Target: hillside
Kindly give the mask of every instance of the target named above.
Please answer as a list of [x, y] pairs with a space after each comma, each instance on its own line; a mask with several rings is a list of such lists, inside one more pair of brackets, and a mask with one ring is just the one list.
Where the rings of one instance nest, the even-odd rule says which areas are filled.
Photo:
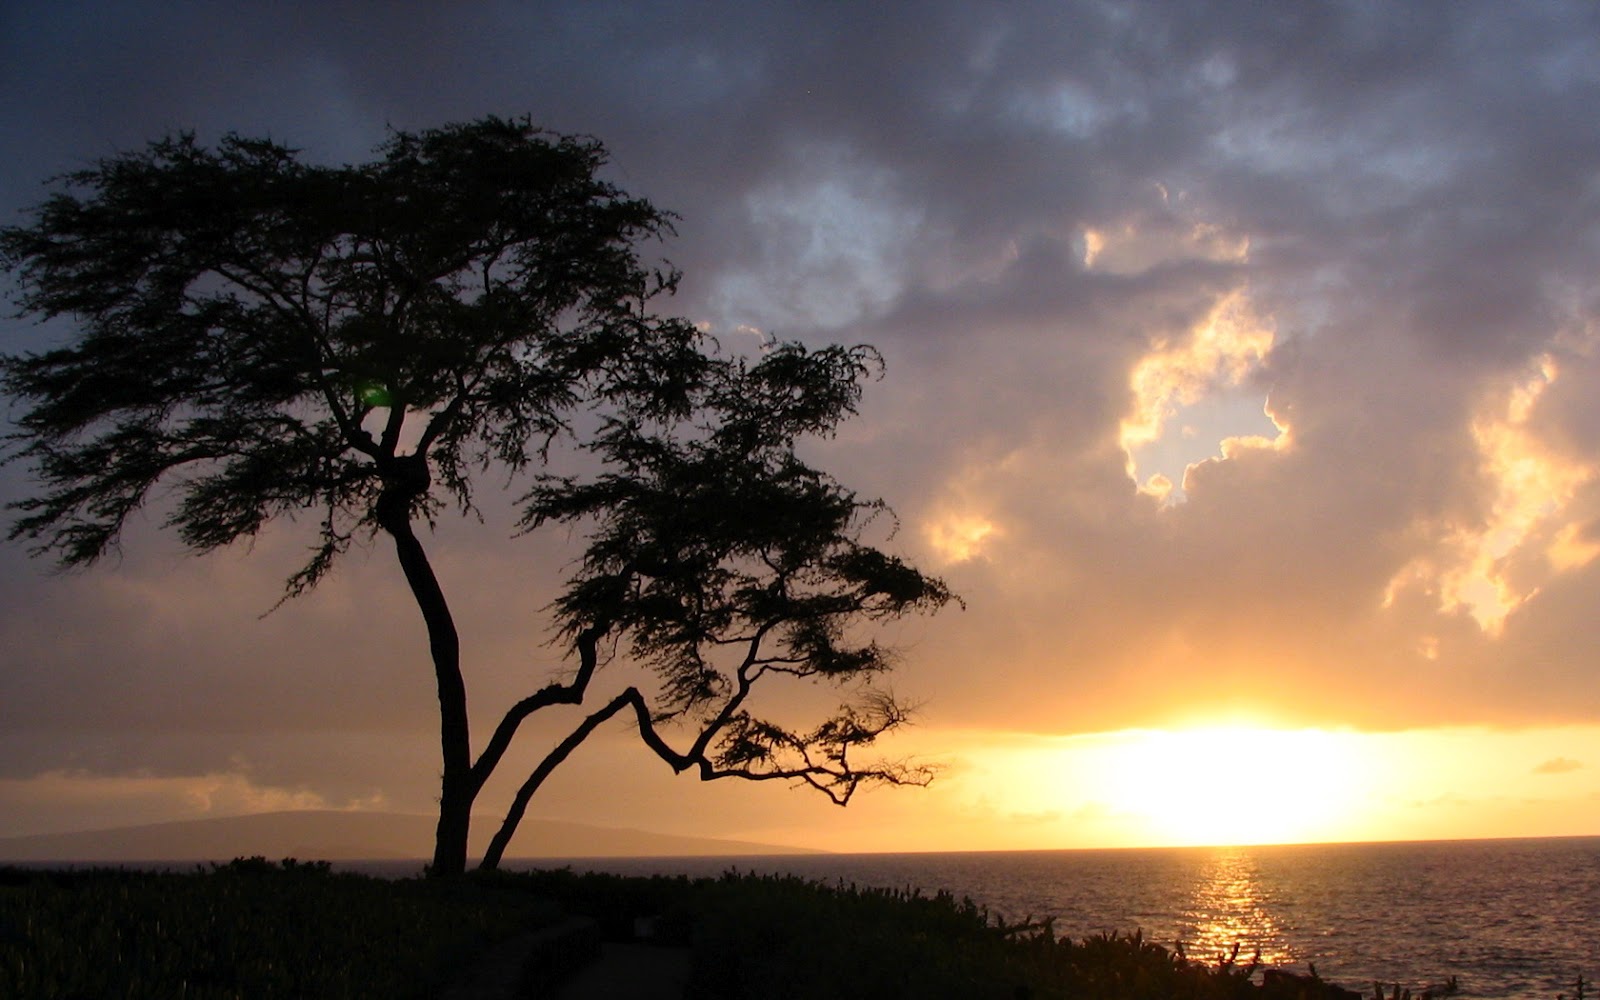
[[[225, 861], [238, 856], [332, 860], [427, 858], [431, 853], [434, 818], [429, 816], [373, 812], [295, 811], [175, 822], [101, 830], [0, 838], [0, 861], [75, 861], [120, 862], [159, 860]], [[524, 821], [508, 856], [532, 858], [760, 855], [814, 852], [771, 844], [679, 836], [555, 821]], [[495, 824], [487, 817], [478, 823], [472, 853], [480, 854]]]

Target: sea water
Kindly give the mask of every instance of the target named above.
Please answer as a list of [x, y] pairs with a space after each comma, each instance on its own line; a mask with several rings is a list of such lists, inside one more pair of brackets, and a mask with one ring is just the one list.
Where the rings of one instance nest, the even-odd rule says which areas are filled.
[[1376, 844], [1127, 850], [777, 856], [726, 858], [595, 859], [510, 863], [505, 867], [566, 866], [576, 871], [713, 876], [729, 871], [795, 875], [832, 884], [947, 892], [970, 899], [1010, 922], [1052, 918], [1056, 934], [1077, 938], [1103, 932], [1141, 930], [1147, 938], [1172, 947], [1180, 942], [1191, 959], [1214, 961], [1238, 947], [1241, 962], [1259, 952], [1262, 964], [1306, 970], [1313, 962], [1321, 977], [1371, 994], [1374, 982], [1415, 988], [1457, 977], [1461, 997], [1553, 999], [1560, 993], [1572, 998], [1577, 977], [1600, 977], [1600, 838]]

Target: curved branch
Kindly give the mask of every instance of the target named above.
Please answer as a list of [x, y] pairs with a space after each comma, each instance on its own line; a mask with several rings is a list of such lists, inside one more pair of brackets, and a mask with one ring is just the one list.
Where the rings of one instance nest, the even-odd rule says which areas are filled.
[[747, 697], [754, 683], [766, 671], [767, 667], [759, 666], [754, 675], [750, 674], [751, 668], [760, 664], [758, 657], [761, 643], [766, 635], [778, 622], [774, 621], [762, 625], [750, 639], [747, 654], [737, 670], [737, 688], [719, 713], [703, 730], [692, 746], [687, 756], [695, 760], [704, 760], [706, 751], [718, 732], [724, 728]]
[[499, 829], [494, 836], [480, 865], [482, 869], [491, 870], [497, 868], [515, 831], [525, 814], [527, 806], [533, 795], [553, 771], [599, 726], [634, 701], [642, 706], [643, 700], [636, 688], [629, 688], [605, 706], [589, 716], [570, 734], [548, 754], [519, 789]]
[[637, 720], [640, 737], [649, 749], [672, 767], [675, 773], [680, 773], [696, 763], [696, 758], [673, 750], [657, 732], [648, 706], [643, 697], [636, 688], [630, 688], [622, 696], [633, 709]]
[[845, 806], [863, 783], [928, 785], [934, 776], [932, 768], [897, 762], [856, 769], [848, 760], [849, 746], [867, 741], [903, 720], [903, 713], [887, 714], [879, 725], [862, 728], [861, 739], [848, 737], [828, 752], [826, 762], [817, 762], [808, 751], [816, 744], [830, 745], [822, 736], [831, 724], [804, 738], [786, 734], [785, 745], [800, 755], [799, 765], [757, 770], [755, 765], [744, 767], [720, 766], [705, 753], [710, 743], [736, 716], [738, 704], [747, 694], [752, 681], [741, 672], [741, 689], [702, 731], [687, 754], [674, 750], [659, 733], [648, 703], [637, 687], [629, 687], [582, 721], [567, 737], [551, 750], [519, 788], [479, 867], [497, 869], [531, 799], [544, 782], [597, 728], [627, 708], [633, 711], [641, 741], [677, 773], [697, 767], [701, 781], [736, 778], [752, 781], [786, 780], [802, 782], [823, 793], [836, 805]]
[[[646, 745], [678, 773], [696, 766], [702, 782], [734, 777], [752, 781], [799, 780], [822, 792], [837, 805], [845, 806], [863, 781], [926, 786], [934, 777], [933, 767], [898, 762], [881, 764], [867, 768], [855, 768], [848, 760], [848, 747], [868, 742], [905, 720], [902, 712], [891, 713], [878, 725], [865, 728], [862, 732], [863, 739], [846, 739], [832, 755], [832, 763], [817, 763], [809, 753], [810, 747], [823, 742], [819, 731], [805, 738], [789, 736], [785, 743], [800, 756], [802, 763], [797, 766], [758, 770], [753, 766], [730, 767], [720, 766], [706, 755], [705, 749], [735, 716], [733, 700], [701, 733], [688, 753], [677, 753], [658, 733], [646, 702], [635, 688], [618, 697], [634, 709], [641, 738]], [[745, 683], [736, 698], [742, 699], [749, 689]]]
[[580, 705], [598, 663], [598, 643], [607, 630], [606, 626], [595, 625], [581, 631], [575, 641], [580, 659], [580, 666], [573, 680], [567, 684], [551, 684], [518, 702], [507, 711], [472, 769], [471, 785], [475, 793], [480, 790], [505, 753], [521, 723], [537, 711], [557, 704]]
[[[316, 363], [308, 366], [306, 374], [313, 379], [325, 405], [350, 447], [373, 458], [379, 457], [380, 448], [345, 408], [327, 379], [322, 376], [323, 359], [330, 363], [337, 361], [337, 355], [328, 339], [318, 329], [319, 321], [303, 303], [295, 303], [288, 294], [272, 287], [271, 276], [245, 264], [241, 264], [243, 275], [235, 271], [233, 265], [218, 263], [213, 265], [213, 270], [227, 280], [252, 293], [307, 334], [312, 347], [312, 360]], [[301, 280], [303, 292], [315, 268], [314, 263]], [[326, 314], [319, 323], [325, 327], [330, 319]]]

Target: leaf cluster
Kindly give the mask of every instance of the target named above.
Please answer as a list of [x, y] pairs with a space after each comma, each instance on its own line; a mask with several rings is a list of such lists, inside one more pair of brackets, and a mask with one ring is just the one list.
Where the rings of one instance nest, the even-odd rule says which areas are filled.
[[556, 895], [570, 910], [594, 916], [609, 933], [626, 936], [633, 916], [659, 913], [666, 936], [694, 947], [690, 994], [723, 1000], [899, 997], [1010, 1000], [1017, 997], [1086, 1000], [1170, 1000], [1349, 1000], [1354, 995], [1312, 977], [1293, 977], [1294, 989], [1268, 988], [1253, 981], [1254, 965], [1224, 959], [1213, 964], [1198, 963], [1135, 932], [1095, 934], [1076, 940], [1056, 935], [1050, 923], [1009, 924], [970, 900], [942, 891], [832, 884], [791, 876], [727, 873], [718, 879], [630, 878], [556, 871], [513, 876], [535, 890]]
[[631, 659], [652, 669], [660, 681], [653, 721], [696, 720], [705, 727], [684, 760], [702, 765], [704, 776], [791, 777], [810, 782], [843, 803], [862, 780], [926, 781], [926, 772], [906, 767], [857, 768], [849, 755], [907, 719], [907, 710], [887, 692], [867, 687], [814, 729], [798, 731], [751, 713], [745, 700], [758, 680], [775, 674], [855, 686], [893, 667], [892, 652], [861, 635], [861, 626], [939, 608], [954, 598], [945, 585], [868, 542], [869, 528], [894, 517], [881, 500], [861, 497], [800, 457], [803, 439], [828, 434], [857, 407], [863, 380], [877, 370], [880, 359], [870, 348], [773, 343], [757, 358], [721, 359], [707, 371], [691, 421], [612, 420], [590, 443], [601, 471], [588, 477], [543, 475], [525, 498], [524, 524], [530, 529], [550, 520], [588, 526], [588, 544], [582, 565], [552, 608], [564, 635], [610, 632]]
[[370, 163], [333, 167], [305, 163], [298, 151], [268, 140], [226, 135], [213, 149], [182, 133], [64, 176], [27, 224], [0, 229], [0, 262], [18, 278], [18, 315], [75, 319], [81, 335], [67, 347], [0, 358], [0, 387], [24, 405], [3, 457], [29, 463], [45, 489], [22, 503], [12, 532], [69, 566], [91, 564], [116, 545], [128, 517], [163, 480], [177, 493], [167, 521], [189, 546], [205, 551], [255, 534], [273, 517], [315, 515], [321, 523], [319, 544], [289, 592], [315, 585], [358, 530], [375, 528], [383, 518], [431, 517], [447, 497], [465, 511], [473, 506], [473, 475], [497, 464], [514, 473], [541, 459], [583, 407], [607, 405], [652, 417], [682, 413], [703, 362], [699, 333], [683, 321], [652, 316], [645, 306], [677, 283], [675, 271], [642, 265], [636, 245], [671, 232], [672, 216], [598, 178], [607, 154], [595, 139], [547, 134], [528, 122], [491, 118], [414, 133], [395, 131]]
[[99, 870], [42, 873], [0, 868], [0, 996], [172, 998], [433, 997], [487, 946], [552, 918], [548, 904], [526, 894], [418, 880], [390, 881], [326, 872], [326, 862], [284, 863], [282, 869], [261, 859], [247, 859], [193, 874]]
[[[27, 462], [43, 488], [19, 503], [11, 533], [68, 566], [89, 565], [117, 546], [128, 517], [167, 487], [166, 525], [199, 552], [254, 536], [273, 518], [315, 518], [319, 540], [286, 587], [291, 597], [315, 585], [356, 539], [387, 531], [424, 613], [443, 695], [448, 809], [471, 801], [528, 715], [557, 704], [582, 704], [605, 643], [656, 674], [653, 707], [632, 687], [585, 719], [524, 782], [497, 842], [500, 850], [538, 783], [598, 725], [631, 708], [646, 743], [676, 769], [698, 768], [702, 776], [805, 781], [843, 805], [862, 782], [927, 782], [928, 770], [900, 763], [859, 764], [852, 755], [907, 719], [907, 708], [866, 682], [893, 666], [891, 652], [863, 636], [864, 626], [939, 608], [954, 598], [944, 584], [870, 543], [869, 528], [894, 522], [882, 501], [861, 497], [800, 457], [806, 439], [831, 435], [883, 364], [872, 348], [771, 343], [755, 358], [722, 355], [691, 323], [651, 313], [653, 299], [676, 289], [677, 272], [641, 263], [638, 244], [670, 233], [673, 217], [599, 178], [606, 154], [599, 142], [493, 118], [391, 136], [368, 164], [325, 167], [274, 141], [229, 135], [210, 148], [184, 133], [64, 176], [27, 225], [0, 228], [0, 261], [19, 278], [19, 314], [74, 319], [80, 335], [55, 350], [0, 357], [0, 387], [23, 405], [0, 461]], [[450, 505], [472, 512], [475, 477], [494, 469], [514, 477], [546, 465], [556, 440], [580, 449], [591, 473], [563, 477], [540, 471], [521, 500], [522, 528], [554, 522], [584, 526], [589, 546], [551, 611], [580, 666], [570, 684], [552, 684], [511, 706], [475, 764], [470, 762], [455, 624], [411, 526]], [[772, 674], [858, 688], [828, 720], [804, 730], [752, 712], [753, 685]], [[687, 750], [671, 750], [654, 727], [668, 721], [694, 728]]]

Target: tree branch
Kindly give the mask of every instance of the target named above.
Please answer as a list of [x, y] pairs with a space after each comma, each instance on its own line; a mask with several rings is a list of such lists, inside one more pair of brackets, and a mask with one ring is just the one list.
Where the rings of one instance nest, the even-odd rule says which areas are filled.
[[643, 706], [643, 700], [636, 689], [631, 687], [601, 709], [589, 716], [570, 734], [548, 754], [519, 789], [499, 829], [493, 838], [479, 867], [491, 870], [497, 868], [512, 837], [525, 814], [528, 803], [536, 791], [555, 769], [599, 726], [633, 702]]
[[598, 663], [598, 644], [608, 628], [597, 625], [581, 631], [575, 641], [580, 659], [580, 666], [573, 680], [567, 684], [551, 684], [513, 705], [504, 716], [472, 769], [472, 788], [479, 790], [503, 757], [521, 723], [534, 713], [550, 706], [561, 704], [577, 705], [581, 703]]
[[705, 753], [715, 735], [725, 726], [748, 696], [754, 682], [765, 672], [765, 668], [760, 669], [752, 676], [750, 672], [752, 666], [756, 664], [762, 640], [776, 622], [761, 625], [750, 640], [745, 658], [736, 671], [737, 685], [735, 692], [717, 715], [703, 730], [692, 746], [688, 755], [691, 759], [704, 760]]

